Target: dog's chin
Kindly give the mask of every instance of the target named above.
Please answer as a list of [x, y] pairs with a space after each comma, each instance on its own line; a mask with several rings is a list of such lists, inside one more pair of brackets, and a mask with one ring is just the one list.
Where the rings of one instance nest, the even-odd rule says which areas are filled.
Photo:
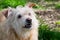
[[26, 25], [22, 28], [31, 28], [32, 25]]

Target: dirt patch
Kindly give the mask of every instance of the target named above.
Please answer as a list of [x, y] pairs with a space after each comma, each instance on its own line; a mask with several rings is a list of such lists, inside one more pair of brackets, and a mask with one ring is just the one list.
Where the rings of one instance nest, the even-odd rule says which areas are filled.
[[60, 20], [60, 10], [42, 10], [35, 12], [40, 16], [38, 17], [44, 20], [44, 23], [48, 24], [51, 28], [54, 28], [58, 26], [58, 25], [54, 23], [59, 20]]

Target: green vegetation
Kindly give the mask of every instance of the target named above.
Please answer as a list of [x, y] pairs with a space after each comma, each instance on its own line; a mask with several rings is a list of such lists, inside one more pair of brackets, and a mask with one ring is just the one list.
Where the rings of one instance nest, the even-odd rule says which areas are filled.
[[56, 9], [60, 9], [60, 3], [57, 3], [55, 6]]
[[46, 8], [40, 5], [36, 4], [37, 5], [32, 8], [36, 9], [45, 10]]
[[[39, 40], [60, 40], [60, 32], [54, 30], [57, 30], [55, 29], [51, 31], [51, 30], [47, 24], [45, 24], [42, 22], [42, 25], [41, 23], [38, 29], [39, 29], [39, 38], [38, 36]], [[10, 6], [11, 7], [15, 7], [19, 5], [25, 6], [24, 5], [28, 2], [25, 0], [0, 0], [0, 10], [6, 8]], [[44, 7], [40, 5], [37, 5], [32, 8], [42, 9], [46, 9]], [[60, 3], [56, 4], [55, 8], [60, 9], [60, 4], [58, 4]], [[56, 24], [60, 24], [60, 22], [56, 22]], [[52, 0], [44, 0], [47, 1], [54, 1]], [[43, 20], [39, 20], [41, 21]], [[58, 28], [57, 27], [57, 29], [58, 29]]]
[[59, 25], [60, 24], [60, 20], [58, 21], [57, 21], [54, 23]]
[[[39, 33], [38, 39], [41, 40], [59, 40], [60, 38], [60, 31], [59, 33], [60, 29], [60, 28], [57, 27], [53, 29], [49, 28], [49, 26], [48, 25], [44, 23], [43, 19], [39, 19], [40, 23], [38, 30], [40, 31], [38, 31]], [[58, 24], [60, 23], [60, 21], [55, 22]]]
[[15, 6], [20, 5], [24, 6], [26, 2], [25, 0], [0, 0], [0, 9], [10, 7], [8, 6], [13, 7], [17, 7]]
[[57, 31], [57, 28], [51, 31], [52, 30], [48, 27], [49, 26], [45, 24], [41, 24], [39, 28], [39, 38], [38, 36], [39, 40], [59, 40], [60, 38], [60, 32]]

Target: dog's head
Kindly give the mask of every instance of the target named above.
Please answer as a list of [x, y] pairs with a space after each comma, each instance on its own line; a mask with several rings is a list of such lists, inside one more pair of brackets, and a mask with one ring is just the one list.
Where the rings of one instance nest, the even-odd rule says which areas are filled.
[[36, 18], [36, 16], [33, 10], [33, 9], [28, 6], [24, 6], [26, 7], [20, 7], [22, 8], [18, 7], [15, 9], [16, 8], [11, 8], [9, 9], [7, 14], [9, 14], [5, 17], [7, 17], [8, 24], [11, 24], [14, 28], [19, 29], [29, 29], [27, 30], [37, 28], [38, 24], [38, 22]]

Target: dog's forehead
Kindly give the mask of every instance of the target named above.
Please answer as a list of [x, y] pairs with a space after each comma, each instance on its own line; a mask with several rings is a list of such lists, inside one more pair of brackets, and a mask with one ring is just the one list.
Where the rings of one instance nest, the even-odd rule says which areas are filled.
[[16, 10], [20, 11], [17, 13], [24, 14], [32, 13], [33, 10], [30, 8], [26, 7], [22, 7], [22, 8]]
[[20, 13], [20, 11], [16, 9], [12, 9], [11, 14], [15, 14], [15, 15]]
[[13, 14], [15, 14], [19, 11], [15, 9], [12, 9], [8, 12], [10, 13], [11, 12]]

